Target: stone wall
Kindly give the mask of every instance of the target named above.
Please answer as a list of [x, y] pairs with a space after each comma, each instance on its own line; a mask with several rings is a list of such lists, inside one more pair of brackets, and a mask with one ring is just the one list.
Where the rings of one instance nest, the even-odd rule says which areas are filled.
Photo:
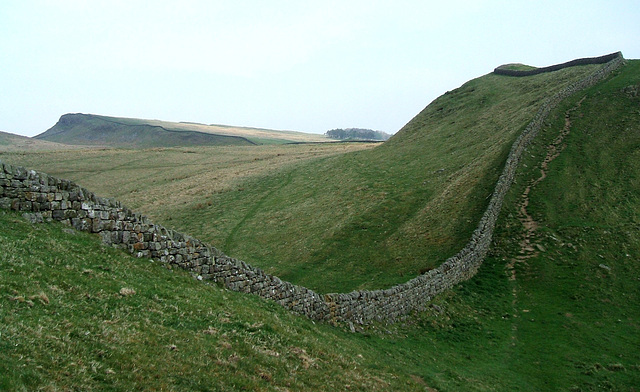
[[622, 56], [621, 52], [617, 52], [611, 54], [597, 57], [576, 59], [571, 61], [546, 67], [537, 68], [529, 70], [521, 70], [523, 71], [505, 69], [501, 67], [494, 68], [494, 73], [498, 75], [513, 76], [530, 76], [538, 74], [560, 70], [566, 68], [580, 65], [601, 64], [607, 63], [617, 58]]
[[462, 281], [469, 279], [477, 272], [490, 246], [494, 227], [505, 195], [512, 183], [519, 160], [526, 146], [538, 132], [549, 113], [564, 99], [574, 93], [597, 83], [623, 64], [623, 57], [619, 54], [601, 68], [582, 80], [566, 88], [543, 103], [534, 118], [514, 143], [486, 210], [467, 245], [437, 268], [404, 283], [382, 290], [327, 294], [323, 296], [309, 289], [284, 281], [244, 262], [227, 256], [217, 249], [194, 238], [153, 223], [143, 216], [132, 211], [113, 199], [101, 198], [72, 182], [55, 178], [45, 174], [0, 162], [0, 208], [24, 211], [24, 216], [35, 223], [52, 220], [60, 221], [76, 229], [99, 234], [104, 243], [126, 249], [138, 257], [147, 257], [188, 270], [200, 280], [212, 280], [234, 291], [250, 293], [272, 300], [291, 310], [317, 320], [364, 324], [374, 321], [393, 321], [413, 311], [422, 309], [434, 296]]
[[46, 174], [0, 162], [0, 208], [24, 211], [24, 216], [34, 223], [52, 220], [60, 221], [78, 230], [99, 234], [104, 243], [128, 250], [138, 257], [146, 257], [188, 270], [200, 280], [213, 280], [232, 290], [256, 294], [275, 301], [286, 307], [315, 319], [327, 320], [330, 312], [322, 297], [310, 290], [281, 280], [243, 262], [226, 256], [217, 249], [189, 236], [153, 223], [146, 217], [132, 211], [114, 199], [102, 198], [70, 181], [58, 179]]

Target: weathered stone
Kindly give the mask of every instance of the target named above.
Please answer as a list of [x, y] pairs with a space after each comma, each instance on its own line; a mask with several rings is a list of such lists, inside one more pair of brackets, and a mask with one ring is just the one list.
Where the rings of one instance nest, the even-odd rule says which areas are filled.
[[147, 244], [143, 242], [137, 242], [133, 244], [133, 249], [137, 251], [146, 249], [147, 248]]

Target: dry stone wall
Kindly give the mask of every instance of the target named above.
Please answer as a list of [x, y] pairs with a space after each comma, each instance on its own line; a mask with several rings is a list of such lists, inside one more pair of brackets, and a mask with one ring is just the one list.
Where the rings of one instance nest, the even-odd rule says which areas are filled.
[[285, 282], [243, 262], [226, 256], [219, 250], [197, 239], [153, 223], [146, 217], [134, 212], [113, 199], [102, 198], [70, 181], [55, 178], [46, 174], [0, 162], [0, 208], [24, 211], [24, 216], [35, 223], [56, 220], [80, 230], [99, 234], [104, 243], [125, 249], [139, 257], [146, 257], [188, 270], [200, 280], [213, 280], [232, 290], [256, 294], [275, 301], [286, 307], [315, 319], [326, 320], [329, 314], [328, 308], [321, 296], [308, 289]]
[[146, 257], [190, 271], [197, 279], [214, 281], [232, 290], [254, 294], [274, 301], [291, 310], [316, 320], [365, 324], [375, 321], [394, 321], [413, 311], [421, 309], [436, 295], [462, 281], [469, 279], [476, 273], [488, 251], [496, 221], [505, 195], [513, 180], [519, 160], [527, 145], [538, 132], [549, 113], [561, 101], [572, 94], [595, 84], [623, 64], [623, 55], [619, 54], [600, 69], [582, 80], [566, 88], [545, 102], [520, 136], [514, 143], [485, 213], [467, 245], [457, 254], [449, 258], [437, 268], [404, 283], [384, 290], [359, 291], [321, 295], [311, 290], [282, 280], [242, 261], [226, 256], [219, 250], [192, 237], [153, 223], [144, 216], [134, 212], [115, 200], [102, 198], [70, 181], [55, 178], [46, 174], [0, 162], [0, 208], [24, 211], [24, 216], [35, 223], [56, 220], [80, 230], [99, 234], [104, 243], [125, 249], [139, 257]]
[[621, 52], [612, 53], [612, 54], [596, 57], [575, 59], [571, 61], [546, 67], [542, 67], [528, 70], [514, 70], [506, 69], [501, 66], [494, 69], [494, 73], [498, 75], [513, 76], [530, 76], [548, 72], [552, 72], [566, 68], [580, 65], [601, 64], [607, 63], [617, 58], [622, 56]]

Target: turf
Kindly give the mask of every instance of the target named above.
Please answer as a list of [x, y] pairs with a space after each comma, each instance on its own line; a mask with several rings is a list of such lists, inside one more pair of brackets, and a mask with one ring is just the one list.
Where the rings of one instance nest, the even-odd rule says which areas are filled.
[[[146, 160], [144, 153], [137, 159], [104, 159], [110, 154], [96, 154], [94, 161], [67, 154], [41, 162], [38, 169], [80, 182], [84, 186], [101, 194], [100, 190], [83, 181], [87, 172], [107, 173], [98, 179], [104, 182], [105, 196], [115, 196], [131, 207], [142, 210], [158, 222], [205, 240], [231, 256], [242, 259], [284, 279], [306, 286], [322, 293], [383, 288], [405, 281], [437, 266], [464, 246], [485, 208], [512, 142], [531, 119], [544, 99], [593, 71], [600, 66], [580, 66], [525, 78], [514, 78], [489, 74], [473, 80], [435, 100], [387, 142], [371, 150], [317, 158], [296, 164], [266, 168], [252, 175], [244, 175], [241, 165], [233, 186], [224, 188], [199, 186], [199, 192], [163, 184], [174, 180], [214, 184], [218, 175], [218, 160], [213, 155], [208, 171], [192, 171], [191, 157], [167, 151]], [[207, 154], [216, 154], [215, 150], [191, 149], [204, 165]], [[25, 157], [18, 162], [31, 166], [41, 159], [32, 154], [33, 164]], [[176, 174], [170, 178], [163, 175], [165, 169]], [[128, 188], [136, 191], [126, 194], [119, 191]], [[13, 157], [7, 155], [7, 161], [15, 162]]]
[[[207, 286], [180, 271], [169, 271], [159, 265], [100, 245], [97, 237], [70, 231], [58, 224], [30, 225], [15, 213], [0, 212], [0, 375], [1, 390], [354, 390], [521, 391], [554, 390], [585, 391], [635, 391], [640, 383], [640, 298], [638, 264], [640, 257], [639, 216], [640, 134], [640, 61], [631, 61], [608, 80], [569, 99], [552, 114], [538, 138], [527, 151], [498, 222], [491, 252], [475, 277], [436, 298], [428, 309], [392, 326], [376, 325], [356, 334], [306, 320], [258, 298]], [[538, 225], [531, 240], [536, 252], [523, 261], [522, 240], [525, 234], [519, 210], [525, 188], [540, 176], [541, 161], [564, 126], [567, 111], [572, 123], [561, 153], [549, 164], [546, 178], [530, 189], [528, 210]], [[257, 201], [256, 214], [270, 199]]]

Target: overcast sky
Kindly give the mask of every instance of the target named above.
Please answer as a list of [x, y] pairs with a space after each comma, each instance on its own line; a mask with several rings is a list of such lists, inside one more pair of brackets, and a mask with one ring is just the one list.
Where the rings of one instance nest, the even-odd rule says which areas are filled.
[[360, 127], [395, 133], [433, 99], [475, 77], [487, 74], [500, 64], [514, 62], [545, 66], [578, 58], [603, 55], [620, 50], [628, 60], [640, 58], [640, 4], [638, 0], [514, 1], [464, 1], [362, 0], [312, 1], [292, 0], [174, 1], [56, 1], [0, 0], [0, 130], [33, 137], [54, 125], [62, 114], [80, 112], [115, 116], [247, 126], [321, 133], [333, 128]]

